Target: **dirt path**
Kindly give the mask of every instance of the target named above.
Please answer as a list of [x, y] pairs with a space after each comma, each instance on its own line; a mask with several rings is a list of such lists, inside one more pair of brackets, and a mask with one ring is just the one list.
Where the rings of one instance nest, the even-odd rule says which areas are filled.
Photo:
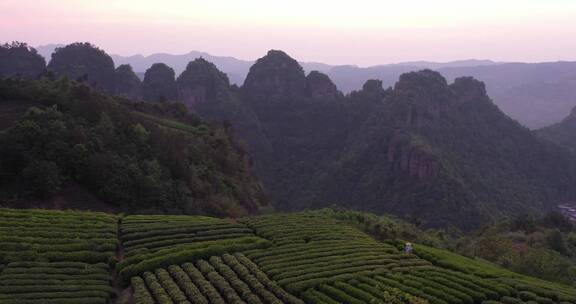
[[[123, 287], [119, 274], [115, 268], [112, 275], [113, 279], [112, 284], [115, 293], [117, 297], [112, 303], [123, 304], [134, 304], [135, 302], [132, 289], [129, 285], [127, 288]], [[115, 252], [117, 263], [123, 261], [125, 254], [125, 250], [123, 244], [119, 239], [118, 245]], [[118, 226], [117, 232], [118, 238], [122, 232], [120, 228], [122, 223], [122, 218], [118, 218], [117, 228]]]

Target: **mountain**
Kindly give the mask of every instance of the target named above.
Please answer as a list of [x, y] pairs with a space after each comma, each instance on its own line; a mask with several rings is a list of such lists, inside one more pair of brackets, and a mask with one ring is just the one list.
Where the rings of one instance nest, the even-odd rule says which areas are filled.
[[[507, 114], [529, 128], [539, 128], [560, 121], [565, 113], [576, 105], [574, 98], [576, 94], [576, 62], [527, 63], [500, 63], [487, 60], [463, 60], [443, 63], [419, 61], [368, 67], [364, 68], [348, 65], [343, 66], [301, 62], [301, 65], [306, 72], [316, 70], [327, 74], [342, 92], [346, 93], [360, 89], [363, 83], [370, 79], [381, 79], [385, 87], [392, 86], [401, 74], [422, 69], [433, 69], [438, 71], [451, 81], [458, 77], [471, 76], [483, 81], [486, 85], [488, 93], [499, 107]], [[143, 72], [154, 63], [163, 62], [174, 68], [177, 74], [181, 73], [189, 62], [197, 58], [203, 58], [215, 64], [219, 69], [227, 74], [231, 83], [242, 85], [253, 62], [227, 57], [214, 56], [201, 52], [191, 52], [184, 55], [157, 54], [144, 57], [139, 55], [130, 57], [112, 56], [117, 64], [131, 64], [136, 72]]]
[[413, 61], [403, 62], [396, 64], [391, 64], [386, 66], [395, 66], [393, 65], [402, 66], [407, 66], [425, 68], [432, 69], [436, 69], [454, 67], [468, 67], [487, 66], [499, 64], [500, 63], [489, 60], [467, 59], [469, 60], [460, 60], [442, 63], [438, 62], [422, 61]]
[[457, 63], [441, 65], [417, 62], [413, 65], [405, 64], [389, 65], [361, 68], [354, 66], [340, 66], [334, 67], [326, 72], [343, 92], [348, 92], [359, 89], [367, 79], [381, 79], [385, 87], [392, 86], [400, 74], [425, 68], [432, 68], [445, 75], [447, 79], [451, 81], [458, 77], [471, 76], [483, 81], [486, 85], [488, 93], [499, 107], [507, 114], [529, 128], [540, 128], [560, 121], [569, 110], [576, 105], [576, 62], [524, 63], [503, 63], [477, 62], [473, 61], [464, 63], [472, 65], [466, 66]]
[[123, 97], [113, 97], [94, 90], [84, 83], [79, 83], [63, 78], [54, 81], [46, 78], [37, 81], [7, 78], [1, 78], [0, 83], [0, 110], [3, 120], [0, 136], [0, 204], [19, 208], [28, 207], [73, 208], [146, 213], [207, 214], [223, 216], [239, 216], [255, 213], [267, 206], [267, 200], [258, 181], [252, 173], [249, 158], [244, 149], [234, 142], [229, 127], [216, 124], [208, 125], [187, 110], [184, 105], [170, 102], [150, 103], [131, 101]]
[[535, 131], [538, 135], [551, 141], [557, 144], [566, 147], [576, 154], [576, 106], [565, 119], [560, 122], [555, 124]]
[[46, 62], [37, 52], [34, 48], [30, 47], [26, 43], [13, 42], [9, 44], [0, 45], [0, 76], [21, 77], [32, 79], [37, 77], [46, 70]]
[[[392, 89], [384, 89], [380, 80], [368, 80], [360, 90], [345, 96], [338, 92], [328, 76], [317, 72], [307, 75], [297, 61], [280, 51], [272, 50], [252, 66], [244, 84], [239, 91], [220, 86], [220, 96], [236, 96], [235, 108], [251, 114], [236, 117], [232, 124], [240, 138], [246, 141], [264, 184], [279, 208], [295, 210], [336, 205], [423, 219], [429, 226], [455, 225], [465, 229], [477, 227], [487, 219], [523, 212], [532, 213], [555, 208], [555, 202], [574, 197], [573, 182], [576, 178], [575, 161], [569, 152], [537, 137], [533, 133], [504, 114], [489, 98], [484, 83], [469, 77], [459, 77], [451, 84], [437, 72], [426, 70], [402, 74]], [[228, 111], [221, 112], [210, 105], [220, 104], [219, 109], [224, 109], [221, 102], [213, 102], [203, 99], [200, 115], [209, 110], [212, 119], [225, 119], [230, 116]], [[251, 126], [250, 132], [243, 126]]]
[[[366, 67], [360, 67], [352, 65], [333, 65], [311, 62], [299, 62], [306, 72], [317, 70], [328, 75], [341, 91], [346, 94], [354, 90], [359, 90], [368, 79], [381, 79], [385, 87], [393, 86], [396, 80], [403, 73], [425, 69], [437, 70], [452, 82], [456, 77], [471, 76], [483, 81], [486, 85], [488, 93], [494, 101], [505, 113], [531, 129], [537, 129], [560, 121], [567, 112], [576, 105], [576, 62], [520, 63], [506, 63], [483, 60], [470, 59], [443, 63], [426, 61], [416, 61]], [[254, 62], [225, 56], [215, 56], [204, 52], [192, 51], [186, 54], [177, 55], [161, 53], [144, 56], [140, 55], [128, 56], [111, 55], [116, 65], [129, 64], [133, 67], [135, 73], [143, 79], [144, 72], [155, 63], [164, 63], [174, 69], [177, 75], [184, 71], [188, 63], [197, 58], [203, 58], [215, 64], [217, 68], [227, 74], [231, 83], [241, 85]], [[64, 46], [57, 44], [51, 44], [37, 47], [38, 53], [49, 61], [54, 48]]]
[[102, 50], [88, 43], [75, 43], [56, 49], [47, 67], [48, 70], [53, 72], [57, 77], [64, 76], [76, 80], [81, 79], [89, 84], [94, 88], [110, 93], [114, 92], [116, 84], [114, 63], [111, 57]]
[[248, 70], [252, 63], [251, 61], [240, 60], [232, 57], [218, 56], [214, 56], [204, 52], [192, 51], [186, 54], [176, 55], [162, 53], [158, 53], [147, 56], [137, 55], [125, 57], [117, 55], [111, 55], [116, 64], [130, 64], [136, 72], [144, 72], [155, 63], [163, 63], [173, 68], [176, 74], [178, 75], [184, 71], [188, 63], [198, 58], [204, 58], [204, 59], [214, 63], [218, 68], [226, 72], [233, 83], [242, 83], [243, 80]]

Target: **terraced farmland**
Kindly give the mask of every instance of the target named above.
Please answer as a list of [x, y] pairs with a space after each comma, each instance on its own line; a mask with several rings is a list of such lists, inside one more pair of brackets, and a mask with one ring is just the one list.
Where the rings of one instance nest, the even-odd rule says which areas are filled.
[[357, 277], [390, 272], [391, 270], [401, 271], [407, 268], [413, 269], [430, 267], [430, 263], [413, 255], [408, 255], [401, 252], [394, 246], [377, 242], [367, 235], [353, 227], [344, 225], [333, 219], [312, 215], [293, 214], [290, 215], [261, 217], [244, 220], [248, 225], [255, 229], [257, 234], [271, 239], [276, 245], [272, 248], [247, 252], [248, 257], [252, 258], [261, 268], [280, 284], [293, 292], [302, 292], [309, 288], [332, 282], [353, 279]]
[[153, 271], [158, 268], [208, 258], [228, 252], [234, 252], [258, 248], [265, 248], [271, 245], [269, 241], [255, 236], [249, 227], [231, 220], [197, 216], [128, 216], [122, 221], [120, 238], [125, 249], [125, 259], [119, 263], [117, 268], [123, 278], [126, 282], [136, 275], [141, 275], [147, 271]]
[[[576, 290], [571, 287], [519, 275], [482, 261], [474, 260], [442, 250], [416, 244], [414, 254], [402, 253], [402, 240], [378, 241], [360, 230], [351, 223], [325, 212], [312, 211], [292, 214], [278, 214], [232, 220], [197, 216], [142, 215], [121, 217], [99, 213], [0, 209], [0, 303], [115, 303], [274, 304], [396, 303], [433, 304], [576, 304]], [[115, 255], [120, 259], [116, 264]]]
[[275, 282], [271, 280], [249, 259], [239, 252], [233, 255], [227, 254], [220, 256], [213, 256], [207, 260], [199, 260], [193, 263], [186, 263], [180, 266], [173, 265], [165, 269], [158, 269], [154, 272], [146, 272], [140, 277], [132, 277], [132, 285], [135, 291], [135, 299], [140, 303], [199, 303], [210, 304], [241, 303], [260, 304], [264, 303], [277, 304], [287, 303], [292, 304], [304, 304], [304, 302], [285, 291]]
[[425, 301], [435, 304], [457, 303], [464, 304], [500, 302], [507, 303], [519, 303], [529, 301], [544, 303], [576, 302], [576, 290], [559, 285], [518, 275], [490, 265], [484, 265], [460, 256], [424, 246], [418, 246], [415, 254], [405, 254], [401, 252], [400, 242], [390, 240], [389, 244], [379, 242], [351, 226], [318, 212], [266, 216], [249, 218], [242, 221], [255, 230], [255, 234], [272, 240], [276, 245], [270, 249], [246, 251], [246, 255], [257, 263], [259, 267], [281, 286], [304, 299], [308, 303], [364, 303], [389, 302], [391, 295], [400, 293], [400, 297], [409, 302]]
[[6, 304], [15, 303], [107, 303], [112, 294], [111, 279], [111, 270], [108, 265], [113, 259], [117, 241], [117, 216], [99, 213], [0, 209], [0, 264], [6, 265], [0, 268], [0, 303]]

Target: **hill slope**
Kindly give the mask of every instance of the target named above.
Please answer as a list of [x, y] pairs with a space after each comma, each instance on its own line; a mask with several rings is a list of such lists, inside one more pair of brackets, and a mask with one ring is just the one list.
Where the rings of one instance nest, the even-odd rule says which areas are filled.
[[[6, 103], [16, 110], [11, 113], [12, 124], [0, 134], [0, 203], [23, 207], [59, 196], [70, 187], [82, 188], [89, 194], [120, 210], [141, 212], [202, 213], [216, 215], [237, 216], [256, 212], [266, 204], [261, 187], [252, 175], [248, 157], [242, 148], [233, 142], [228, 129], [222, 125], [207, 126], [181, 104], [171, 103], [150, 104], [133, 102], [120, 98], [115, 98], [93, 91], [87, 86], [62, 79], [57, 81], [44, 80], [36, 81], [0, 79], [0, 104]], [[30, 107], [26, 112], [17, 112], [27, 108], [13, 106], [20, 103]], [[64, 206], [58, 208], [66, 207], [68, 202], [64, 196]]]
[[560, 122], [544, 128], [537, 130], [536, 133], [540, 136], [567, 148], [571, 150], [572, 152], [576, 152], [576, 108], [573, 108], [570, 114]]

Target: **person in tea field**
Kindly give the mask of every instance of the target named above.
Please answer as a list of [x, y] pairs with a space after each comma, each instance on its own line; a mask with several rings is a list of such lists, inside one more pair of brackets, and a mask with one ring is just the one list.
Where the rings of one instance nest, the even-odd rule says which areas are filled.
[[406, 254], [411, 254], [413, 251], [413, 247], [411, 243], [409, 242], [408, 241], [405, 245], [405, 246], [404, 250]]

